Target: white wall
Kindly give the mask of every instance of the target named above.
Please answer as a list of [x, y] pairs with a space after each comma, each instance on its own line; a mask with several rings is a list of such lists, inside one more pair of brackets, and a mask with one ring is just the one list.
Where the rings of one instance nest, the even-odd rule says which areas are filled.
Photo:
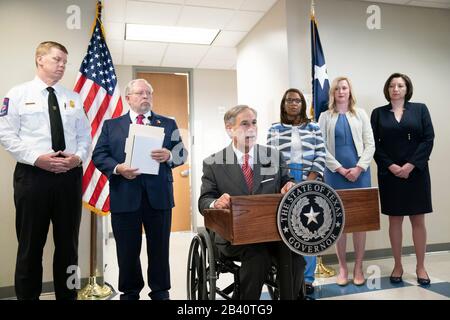
[[203, 159], [225, 147], [230, 143], [230, 139], [226, 133], [224, 127], [223, 117], [226, 111], [237, 104], [237, 92], [236, 71], [217, 70], [195, 69], [193, 75], [193, 98], [192, 107], [193, 115], [191, 123], [195, 139], [192, 149], [193, 155], [191, 166], [192, 171], [191, 180], [191, 185], [193, 204], [193, 212], [196, 212], [197, 226], [204, 225], [203, 218], [198, 211], [197, 202], [200, 195], [200, 190], [202, 171], [202, 163]]
[[260, 143], [265, 143], [267, 135], [267, 131], [271, 123], [276, 122], [279, 114], [279, 104], [282, 96], [287, 88], [289, 80], [288, 67], [288, 49], [286, 29], [286, 15], [285, 0], [279, 0], [272, 8], [251, 31], [238, 47], [237, 70], [238, 100], [239, 104], [247, 104], [258, 111], [258, 138]]
[[[77, 5], [81, 8], [81, 28], [74, 30], [67, 29], [66, 20], [68, 16], [65, 9], [75, 1], [67, 0], [54, 1], [50, 0], [42, 0], [38, 1], [28, 0], [15, 1], [11, 0], [1, 0], [0, 8], [0, 41], [3, 45], [0, 54], [0, 95], [2, 100], [7, 91], [13, 86], [33, 79], [35, 72], [34, 56], [36, 47], [40, 42], [48, 40], [58, 41], [65, 45], [69, 52], [67, 68], [62, 84], [69, 88], [73, 88], [77, 73], [89, 42], [91, 25], [95, 15], [95, 2], [88, 0], [76, 0]], [[17, 246], [17, 241], [15, 231], [15, 210], [13, 199], [12, 177], [16, 161], [0, 147], [0, 257], [0, 287], [8, 287], [14, 285], [14, 274]], [[90, 224], [89, 213], [83, 212], [80, 234], [79, 261], [82, 277], [87, 277], [89, 273], [89, 228]], [[43, 282], [52, 281], [52, 262], [53, 248], [52, 232], [50, 231], [44, 253], [43, 267], [44, 267]]]
[[[363, 108], [370, 114], [374, 107], [386, 104], [382, 91], [385, 80], [393, 72], [402, 72], [408, 74], [412, 79], [415, 89], [412, 101], [425, 102], [429, 107], [436, 134], [435, 146], [430, 161], [432, 184], [434, 214], [427, 216], [428, 243], [450, 243], [450, 216], [446, 213], [450, 211], [447, 182], [450, 178], [450, 171], [447, 163], [450, 140], [450, 129], [448, 125], [447, 94], [450, 83], [448, 76], [450, 72], [450, 10], [446, 10], [379, 4], [381, 11], [381, 29], [372, 31], [367, 28], [366, 21], [369, 16], [366, 12], [367, 7], [373, 3], [344, 0], [328, 0], [316, 2], [316, 12], [321, 40], [326, 59], [330, 80], [340, 75], [348, 75], [353, 83], [359, 106]], [[258, 103], [262, 99], [274, 99], [273, 105], [277, 106], [281, 96], [279, 88], [296, 87], [311, 94], [311, 72], [309, 11], [310, 1], [280, 0], [277, 4], [239, 46], [237, 67], [239, 100], [244, 96], [250, 105]], [[390, 248], [387, 217], [381, 215], [381, 231], [368, 233], [367, 249]], [[272, 53], [288, 46], [289, 68], [287, 72], [283, 65], [276, 67], [280, 60], [285, 61], [287, 55], [283, 52], [275, 64], [259, 63], [269, 59]], [[281, 40], [285, 24], [284, 34], [287, 38], [287, 46], [283, 40], [276, 43], [264, 42], [266, 46], [262, 47], [261, 42], [266, 34], [278, 33]], [[268, 107], [265, 111], [267, 118], [260, 122], [260, 132], [265, 130], [263, 124], [278, 120], [278, 114]], [[412, 245], [412, 241], [409, 223], [405, 223], [404, 232], [404, 245]], [[373, 162], [372, 169], [373, 186], [377, 186], [376, 175], [376, 166]], [[266, 81], [269, 81], [274, 89], [270, 92], [265, 92], [268, 87]], [[279, 12], [285, 4], [285, 12]], [[260, 141], [264, 143], [264, 135]]]

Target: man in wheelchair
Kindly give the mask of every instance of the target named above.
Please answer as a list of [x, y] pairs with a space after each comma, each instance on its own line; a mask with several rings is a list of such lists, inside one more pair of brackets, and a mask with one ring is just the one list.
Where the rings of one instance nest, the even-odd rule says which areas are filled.
[[[256, 144], [257, 132], [257, 112], [248, 106], [240, 105], [228, 110], [224, 116], [225, 128], [233, 142], [229, 146], [204, 160], [201, 193], [198, 203], [199, 209], [202, 214], [204, 209], [230, 209], [230, 196], [261, 194], [286, 193], [294, 184], [293, 179], [286, 168], [286, 164], [281, 154], [275, 149]], [[241, 262], [239, 273], [239, 280], [240, 286], [239, 297], [232, 297], [241, 300], [256, 300], [260, 298], [263, 285], [272, 267], [272, 260], [279, 261], [282, 256], [287, 254], [291, 256], [291, 275], [293, 298], [297, 298], [303, 283], [303, 276], [305, 265], [303, 257], [292, 252], [281, 242], [262, 243], [243, 245], [232, 245], [216, 233], [214, 240], [220, 253], [227, 257], [237, 257]]]

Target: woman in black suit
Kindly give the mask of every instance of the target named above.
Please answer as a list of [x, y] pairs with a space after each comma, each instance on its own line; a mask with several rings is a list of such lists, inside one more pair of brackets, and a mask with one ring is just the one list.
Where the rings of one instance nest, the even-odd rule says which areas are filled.
[[404, 216], [408, 216], [411, 222], [413, 239], [417, 261], [416, 270], [418, 283], [422, 285], [428, 285], [430, 280], [425, 268], [424, 263], [426, 248], [426, 231], [424, 214], [432, 212], [431, 186], [428, 162], [433, 146], [434, 132], [429, 112], [425, 104], [409, 102], [413, 93], [413, 88], [410, 78], [404, 74], [394, 73], [387, 80], [384, 87], [384, 94], [390, 104], [373, 109], [371, 120], [376, 146], [374, 158], [378, 167], [378, 179], [382, 214], [389, 215], [389, 233], [395, 264], [390, 279], [393, 284], [402, 282], [403, 267], [401, 261], [402, 239], [402, 225]]

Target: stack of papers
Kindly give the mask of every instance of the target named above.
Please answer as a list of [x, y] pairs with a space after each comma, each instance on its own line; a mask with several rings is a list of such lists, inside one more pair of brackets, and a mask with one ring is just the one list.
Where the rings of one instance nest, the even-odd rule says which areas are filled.
[[159, 162], [151, 158], [151, 151], [162, 148], [164, 137], [164, 128], [137, 124], [130, 124], [129, 134], [125, 144], [125, 151], [126, 155], [125, 164], [132, 168], [139, 168], [138, 172], [142, 174], [148, 174], [157, 175], [159, 171]]

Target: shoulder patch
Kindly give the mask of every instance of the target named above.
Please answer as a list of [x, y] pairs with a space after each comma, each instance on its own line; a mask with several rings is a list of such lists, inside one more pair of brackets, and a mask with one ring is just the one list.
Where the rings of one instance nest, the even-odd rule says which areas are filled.
[[8, 111], [9, 102], [9, 98], [7, 98], [5, 97], [3, 101], [2, 106], [0, 110], [0, 117], [5, 116], [7, 115]]

